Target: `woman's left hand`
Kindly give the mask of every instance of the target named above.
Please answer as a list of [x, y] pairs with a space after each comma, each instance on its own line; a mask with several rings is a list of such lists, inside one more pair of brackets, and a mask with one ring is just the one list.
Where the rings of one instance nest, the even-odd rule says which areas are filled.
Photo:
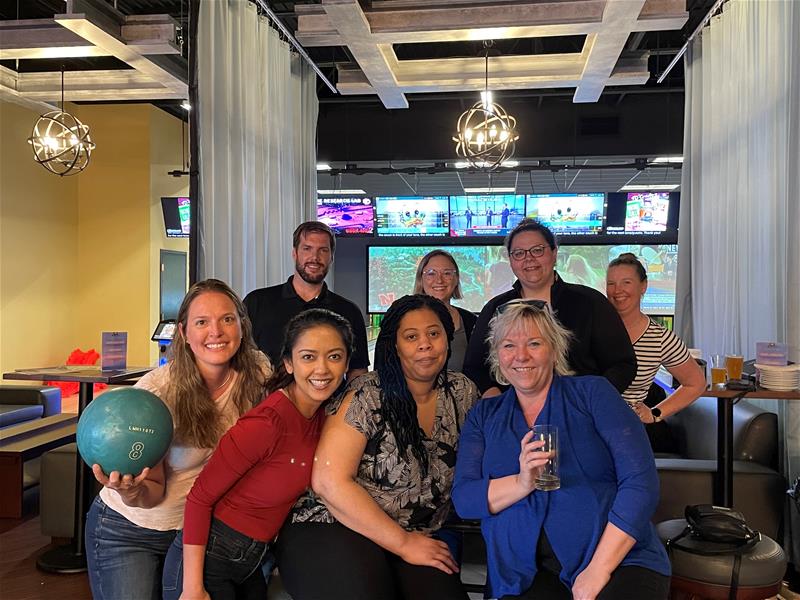
[[655, 421], [650, 408], [643, 402], [639, 402], [634, 405], [634, 410], [640, 419], [640, 421], [646, 424], [654, 423]]
[[610, 575], [607, 571], [592, 567], [591, 562], [577, 577], [572, 589], [573, 600], [594, 600], [599, 595], [610, 579]]

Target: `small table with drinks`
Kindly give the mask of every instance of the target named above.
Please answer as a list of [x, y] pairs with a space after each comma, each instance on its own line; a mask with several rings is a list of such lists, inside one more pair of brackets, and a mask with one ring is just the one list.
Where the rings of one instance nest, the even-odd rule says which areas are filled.
[[761, 388], [751, 391], [745, 391], [729, 389], [714, 384], [702, 395], [717, 398], [717, 413], [718, 417], [717, 436], [717, 475], [714, 493], [714, 504], [729, 507], [733, 507], [733, 406], [740, 398], [757, 399], [800, 400], [800, 391], [778, 391]]

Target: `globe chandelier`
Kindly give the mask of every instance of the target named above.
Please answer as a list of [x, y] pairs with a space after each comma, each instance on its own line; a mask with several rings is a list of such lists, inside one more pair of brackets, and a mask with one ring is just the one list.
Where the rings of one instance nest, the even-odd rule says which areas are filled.
[[503, 107], [493, 101], [488, 82], [488, 68], [490, 48], [494, 44], [490, 41], [484, 41], [485, 61], [485, 88], [481, 95], [481, 99], [460, 115], [457, 124], [457, 134], [452, 138], [456, 145], [456, 152], [459, 157], [463, 157], [473, 167], [494, 170], [514, 155], [515, 143], [519, 138], [516, 129], [516, 119], [507, 113]]
[[61, 79], [61, 110], [51, 111], [40, 116], [34, 125], [32, 135], [27, 141], [32, 147], [35, 160], [49, 171], [60, 176], [68, 176], [77, 174], [84, 170], [89, 163], [91, 153], [95, 146], [89, 135], [89, 127], [71, 114], [64, 111], [64, 71], [62, 66]]

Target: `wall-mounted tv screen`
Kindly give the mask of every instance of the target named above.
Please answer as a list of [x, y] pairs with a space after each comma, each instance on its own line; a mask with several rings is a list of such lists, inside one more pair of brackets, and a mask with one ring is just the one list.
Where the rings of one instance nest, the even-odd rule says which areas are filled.
[[525, 195], [503, 194], [501, 195], [472, 195], [450, 196], [450, 235], [455, 237], [468, 236], [504, 236], [520, 222], [525, 214]]
[[[556, 270], [565, 281], [590, 286], [605, 294], [606, 269], [609, 262], [624, 252], [632, 252], [642, 261], [648, 273], [649, 286], [641, 306], [645, 313], [655, 315], [674, 315], [677, 261], [677, 245], [624, 245], [559, 246]], [[446, 249], [454, 256], [459, 266], [463, 299], [454, 300], [454, 304], [478, 313], [491, 298], [510, 289], [515, 279], [503, 246], [453, 246]], [[439, 247], [431, 246], [398, 246], [388, 247], [370, 246], [368, 250], [368, 311], [372, 313], [384, 313], [395, 299], [413, 292], [415, 274], [419, 260], [428, 252]]]
[[165, 226], [166, 236], [172, 238], [188, 238], [190, 234], [190, 199], [186, 197], [161, 197], [162, 210]]
[[675, 314], [675, 299], [678, 246], [673, 244], [648, 245], [634, 244], [618, 244], [620, 245], [574, 246], [561, 245], [558, 250], [556, 269], [565, 281], [591, 286], [605, 295], [606, 271], [609, 262], [625, 252], [631, 252], [636, 255], [648, 272], [648, 288], [641, 304], [643, 313], [656, 315]]
[[624, 224], [625, 233], [638, 232], [652, 233], [666, 231], [667, 227], [670, 200], [668, 192], [633, 192], [627, 194], [625, 226]]
[[[509, 290], [515, 279], [509, 264], [508, 258], [502, 246], [472, 246], [460, 245], [448, 247], [447, 251], [453, 255], [459, 267], [461, 288], [463, 295], [462, 299], [453, 301], [454, 304], [478, 313], [490, 298], [498, 294]], [[421, 257], [440, 246], [370, 246], [368, 250], [368, 311], [374, 313], [385, 312], [394, 300], [404, 295], [413, 293], [416, 269]]]
[[449, 200], [447, 196], [407, 196], [403, 197], [376, 197], [376, 219], [378, 236], [447, 236], [449, 232]]
[[374, 235], [374, 206], [371, 198], [348, 198], [338, 197], [336, 198], [317, 198], [317, 220], [330, 226], [336, 235]]
[[559, 193], [555, 194], [534, 194], [528, 195], [526, 212], [528, 217], [534, 218], [546, 225], [556, 234], [560, 236], [571, 235], [596, 235], [602, 232], [604, 216], [605, 195], [601, 193], [575, 194]]
[[607, 194], [606, 205], [605, 234], [610, 235], [623, 235], [627, 236], [644, 235], [656, 236], [665, 234], [673, 236], [677, 233], [679, 220], [680, 192], [631, 192], [630, 193], [616, 192]]

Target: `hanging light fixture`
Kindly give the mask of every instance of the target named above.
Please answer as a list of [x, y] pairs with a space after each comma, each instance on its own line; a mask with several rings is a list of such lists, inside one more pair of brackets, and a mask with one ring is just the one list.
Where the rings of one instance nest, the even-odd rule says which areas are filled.
[[76, 174], [84, 170], [89, 163], [91, 153], [95, 146], [89, 135], [89, 128], [73, 115], [64, 111], [64, 70], [62, 65], [61, 80], [61, 110], [52, 111], [40, 116], [34, 125], [31, 137], [27, 140], [32, 146], [35, 160], [49, 171], [60, 176], [67, 176]]
[[516, 131], [516, 119], [505, 111], [502, 106], [494, 102], [488, 84], [488, 68], [490, 48], [494, 44], [490, 41], [484, 41], [485, 57], [485, 89], [481, 94], [481, 100], [463, 113], [458, 119], [456, 136], [452, 138], [456, 145], [457, 155], [466, 159], [473, 167], [493, 170], [513, 156], [515, 144], [519, 137]]

